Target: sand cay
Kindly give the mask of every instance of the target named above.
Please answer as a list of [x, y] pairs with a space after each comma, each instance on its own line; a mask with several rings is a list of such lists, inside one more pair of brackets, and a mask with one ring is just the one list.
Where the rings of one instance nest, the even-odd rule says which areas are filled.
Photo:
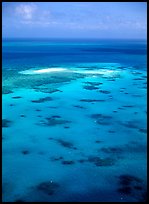
[[62, 72], [69, 73], [74, 73], [87, 74], [85, 75], [90, 74], [95, 74], [104, 75], [102, 74], [106, 75], [110, 76], [110, 75], [112, 76], [114, 74], [118, 74], [119, 72], [120, 71], [106, 69], [94, 70], [87, 70], [82, 68], [80, 69], [71, 69], [63, 68], [59, 67], [61, 68], [47, 68], [35, 70], [29, 69], [31, 70], [26, 70], [18, 72], [21, 74], [31, 75], [38, 74], [59, 73], [57, 72], [62, 73]]

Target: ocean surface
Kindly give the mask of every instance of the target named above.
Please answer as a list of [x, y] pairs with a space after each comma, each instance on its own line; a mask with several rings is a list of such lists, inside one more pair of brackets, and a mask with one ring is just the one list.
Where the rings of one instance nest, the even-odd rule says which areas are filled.
[[107, 202], [138, 202], [146, 200], [147, 178], [147, 68], [146, 40], [91, 40], [73, 39], [69, 40], [59, 39], [3, 39], [2, 46], [2, 164], [2, 194], [3, 202], [69, 202]]

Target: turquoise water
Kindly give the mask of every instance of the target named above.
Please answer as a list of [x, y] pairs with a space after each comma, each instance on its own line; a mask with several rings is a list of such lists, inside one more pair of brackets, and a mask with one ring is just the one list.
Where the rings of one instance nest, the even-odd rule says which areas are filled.
[[147, 109], [147, 97], [146, 45], [146, 41], [134, 40], [47, 40], [5, 39], [3, 42], [2, 92], [2, 114], [3, 118], [2, 141], [2, 168], [3, 202], [16, 202], [20, 201], [29, 202], [56, 202], [73, 201], [77, 202], [89, 201], [134, 202], [145, 201], [146, 197], [147, 157], [146, 159], [147, 127], [146, 123]]

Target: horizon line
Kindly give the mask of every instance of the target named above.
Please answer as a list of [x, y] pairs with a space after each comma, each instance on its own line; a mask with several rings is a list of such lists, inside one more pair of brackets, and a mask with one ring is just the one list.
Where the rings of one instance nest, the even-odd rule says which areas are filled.
[[7, 39], [63, 39], [74, 40], [72, 39], [77, 40], [75, 39], [80, 40], [78, 39], [83, 40], [88, 40], [86, 39], [91, 40], [95, 40], [93, 39], [98, 40], [147, 40], [147, 38], [85, 38], [79, 37], [81, 38], [75, 37], [77, 38], [65, 37], [61, 38], [63, 37], [2, 37], [2, 40]]

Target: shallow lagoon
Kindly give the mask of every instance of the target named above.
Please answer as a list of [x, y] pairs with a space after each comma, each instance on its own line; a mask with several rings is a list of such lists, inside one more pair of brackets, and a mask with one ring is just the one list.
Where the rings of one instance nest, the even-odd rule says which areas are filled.
[[[145, 85], [146, 81], [146, 71], [137, 70], [132, 67], [121, 68], [121, 64], [99, 64], [90, 63], [85, 65], [81, 64], [69, 68], [72, 72], [67, 73], [62, 71], [49, 73], [41, 73], [40, 78], [34, 74], [26, 75], [23, 73], [19, 73], [14, 77], [9, 79], [9, 83], [4, 83], [5, 89], [9, 84], [10, 92], [3, 94], [3, 202], [7, 201], [16, 202], [20, 200], [25, 202], [34, 201], [108, 201], [122, 201], [122, 202], [143, 200], [146, 192], [146, 89]], [[94, 72], [94, 70], [103, 68], [103, 73]], [[92, 72], [86, 72], [86, 67], [90, 67]], [[23, 81], [21, 83], [16, 85], [17, 80]], [[36, 83], [29, 82], [33, 79]], [[106, 72], [111, 69], [113, 72]], [[26, 76], [29, 79], [27, 84]], [[73, 70], [78, 71], [74, 73]]]
[[3, 202], [31, 202], [41, 201], [46, 202], [58, 201], [62, 202], [67, 201], [93, 201], [134, 202], [145, 201], [146, 197], [147, 158], [146, 155], [146, 125], [147, 107], [146, 95], [147, 91], [146, 86], [147, 82], [145, 44], [143, 41], [100, 41], [94, 40], [85, 42], [81, 41], [57, 41], [32, 41], [9, 40], [3, 43], [3, 68], [2, 123], [2, 131], [3, 135], [2, 139], [2, 168]]

